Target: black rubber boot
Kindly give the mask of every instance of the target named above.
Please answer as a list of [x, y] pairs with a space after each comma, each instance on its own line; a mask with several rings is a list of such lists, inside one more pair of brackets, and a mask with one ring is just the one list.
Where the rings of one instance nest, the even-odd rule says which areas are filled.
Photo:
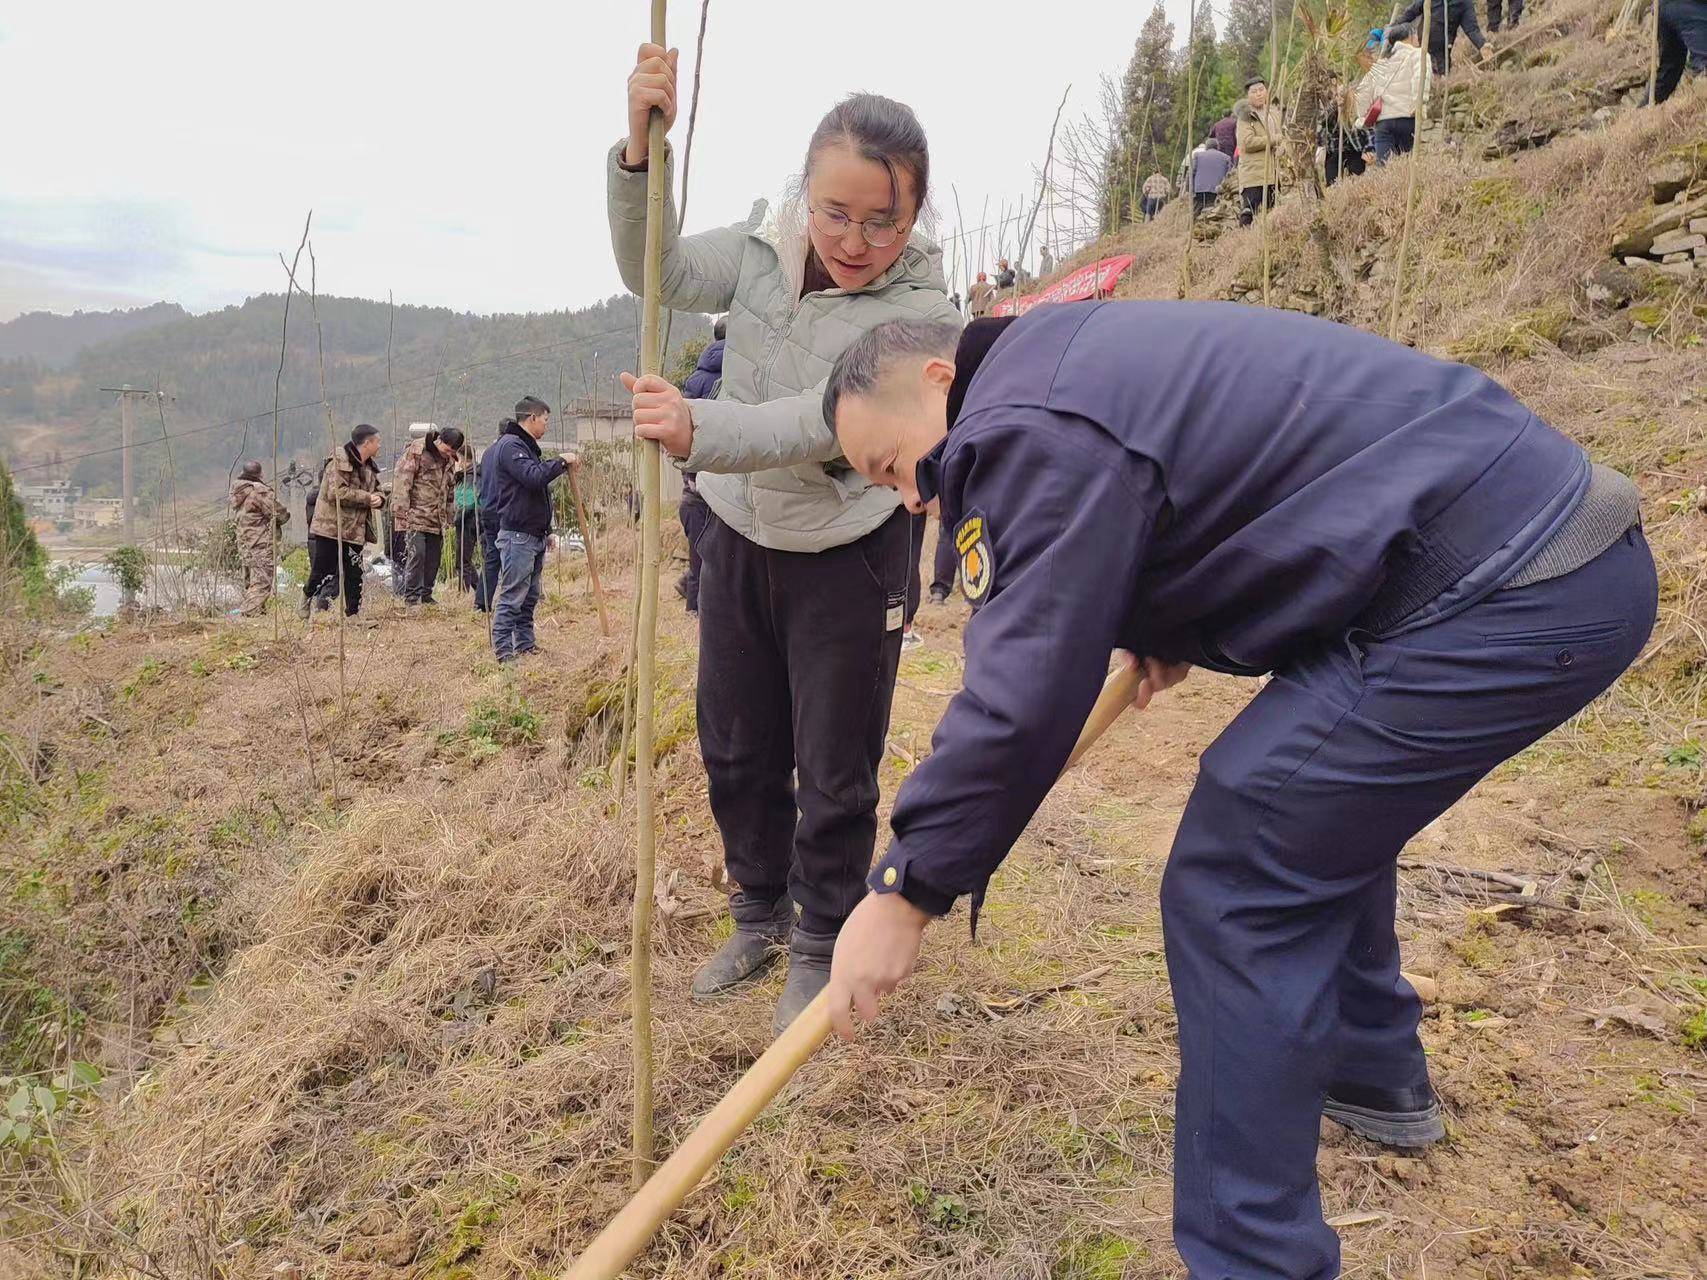
[[735, 933], [702, 964], [694, 976], [691, 989], [694, 999], [713, 999], [728, 993], [759, 976], [778, 958], [789, 944], [794, 922], [794, 906], [786, 894], [774, 902], [754, 898], [738, 891], [730, 897], [731, 913], [735, 921]]
[[773, 1035], [779, 1036], [828, 984], [837, 935], [809, 933], [797, 927], [794, 931], [789, 948], [789, 965], [786, 983], [777, 1005], [773, 1022]]
[[1426, 1084], [1396, 1090], [1363, 1085], [1338, 1084], [1330, 1087], [1323, 1106], [1325, 1116], [1362, 1137], [1385, 1145], [1412, 1148], [1425, 1146], [1445, 1136], [1445, 1127], [1438, 1101], [1430, 1085]]

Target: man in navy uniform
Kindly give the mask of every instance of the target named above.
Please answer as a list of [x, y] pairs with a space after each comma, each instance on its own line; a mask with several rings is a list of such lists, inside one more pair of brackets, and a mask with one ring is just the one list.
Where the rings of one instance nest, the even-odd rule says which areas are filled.
[[[1564, 721], [1610, 685], [1640, 651], [1655, 619], [1657, 585], [1631, 482], [1599, 466], [1484, 375], [1343, 326], [1290, 313], [1222, 304], [1129, 302], [1054, 306], [965, 329], [902, 320], [873, 328], [842, 354], [827, 383], [824, 409], [852, 466], [953, 528], [973, 617], [965, 633], [965, 683], [936, 730], [932, 753], [899, 791], [892, 840], [837, 944], [829, 993], [835, 1027], [845, 1038], [913, 968], [926, 923], [984, 887], [1061, 770], [1117, 648], [1141, 657], [1140, 705], [1194, 666], [1272, 678], [1205, 753], [1162, 882], [1161, 909], [1182, 1054], [1175, 1115], [1175, 1243], [1198, 1280], [1336, 1276], [1339, 1239], [1322, 1220], [1315, 1161], [1321, 1114], [1377, 1140], [1419, 1146], [1444, 1132], [1417, 1033], [1419, 1001], [1399, 973], [1395, 862], [1403, 844], [1497, 765]], [[1251, 376], [1220, 376], [1234, 362]]]

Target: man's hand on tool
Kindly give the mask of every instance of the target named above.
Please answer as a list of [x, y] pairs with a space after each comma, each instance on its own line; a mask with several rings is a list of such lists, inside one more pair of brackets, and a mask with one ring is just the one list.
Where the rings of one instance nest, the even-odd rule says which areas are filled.
[[638, 377], [624, 371], [621, 375], [623, 387], [631, 392], [635, 433], [638, 438], [657, 441], [665, 451], [678, 458], [686, 458], [691, 454], [694, 428], [691, 412], [679, 389], [661, 376], [649, 374]]
[[1118, 650], [1119, 658], [1128, 669], [1142, 669], [1142, 676], [1133, 699], [1133, 707], [1138, 710], [1144, 710], [1156, 695], [1183, 681], [1192, 669], [1189, 663], [1169, 663], [1150, 657], [1140, 659], [1128, 651]]
[[835, 947], [827, 999], [834, 1032], [846, 1042], [855, 1036], [854, 1013], [867, 1023], [877, 1019], [879, 998], [891, 992], [914, 971], [925, 929], [933, 917], [896, 893], [869, 893], [855, 908], [842, 927]]

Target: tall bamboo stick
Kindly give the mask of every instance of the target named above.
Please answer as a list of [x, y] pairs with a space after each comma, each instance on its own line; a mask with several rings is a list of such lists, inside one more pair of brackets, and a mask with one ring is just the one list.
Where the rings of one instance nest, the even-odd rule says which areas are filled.
[[[656, 632], [660, 545], [661, 460], [659, 443], [648, 439], [641, 444], [642, 558], [640, 570], [635, 743], [636, 747], [636, 867], [631, 938], [631, 967], [634, 1095], [632, 1137], [632, 1174], [635, 1187], [644, 1185], [653, 1164], [653, 1056], [651, 1014], [651, 940], [656, 848], [653, 748]], [[661, 112], [653, 110], [649, 128], [646, 234], [640, 372], [655, 375], [661, 373], [661, 265], [665, 210], [665, 124]], [[665, 45], [667, 0], [651, 0], [651, 42], [661, 47]]]
[[1427, 122], [1428, 106], [1428, 90], [1432, 89], [1431, 77], [1430, 26], [1432, 3], [1424, 2], [1422, 13], [1420, 35], [1423, 59], [1420, 65], [1417, 92], [1417, 112], [1407, 178], [1406, 201], [1390, 310], [1388, 338], [1393, 342], [1399, 341], [1400, 320], [1405, 274], [1409, 250], [1416, 193], [1417, 171], [1420, 164], [1420, 146]]
[[1661, 0], [1654, 0], [1653, 9], [1653, 19], [1648, 86], [1647, 106], [1655, 105], [1660, 44], [1660, 29], [1659, 12]]
[[[594, 1240], [572, 1266], [565, 1280], [613, 1280], [645, 1247], [669, 1215], [685, 1200], [704, 1175], [826, 1040], [832, 1030], [827, 992], [821, 992], [729, 1091]], [[1109, 676], [1062, 772], [1072, 767], [1133, 701], [1142, 676], [1142, 669], [1121, 666]]]

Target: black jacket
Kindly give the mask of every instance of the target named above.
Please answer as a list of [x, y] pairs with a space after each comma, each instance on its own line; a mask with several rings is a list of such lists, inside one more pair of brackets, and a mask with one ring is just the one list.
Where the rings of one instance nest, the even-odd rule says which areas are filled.
[[524, 533], [537, 538], [545, 538], [551, 530], [553, 512], [549, 489], [550, 483], [566, 472], [569, 467], [562, 457], [542, 462], [540, 445], [520, 425], [512, 421], [505, 424], [498, 440], [483, 457], [482, 466], [492, 472], [491, 487], [499, 518], [498, 530]]
[[[1432, 52], [1439, 53], [1448, 48], [1461, 29], [1478, 51], [1487, 41], [1480, 27], [1474, 0], [1432, 0], [1429, 22], [1429, 47]], [[1414, 0], [1398, 20], [1399, 24], [1415, 23], [1420, 36], [1424, 0]]]

